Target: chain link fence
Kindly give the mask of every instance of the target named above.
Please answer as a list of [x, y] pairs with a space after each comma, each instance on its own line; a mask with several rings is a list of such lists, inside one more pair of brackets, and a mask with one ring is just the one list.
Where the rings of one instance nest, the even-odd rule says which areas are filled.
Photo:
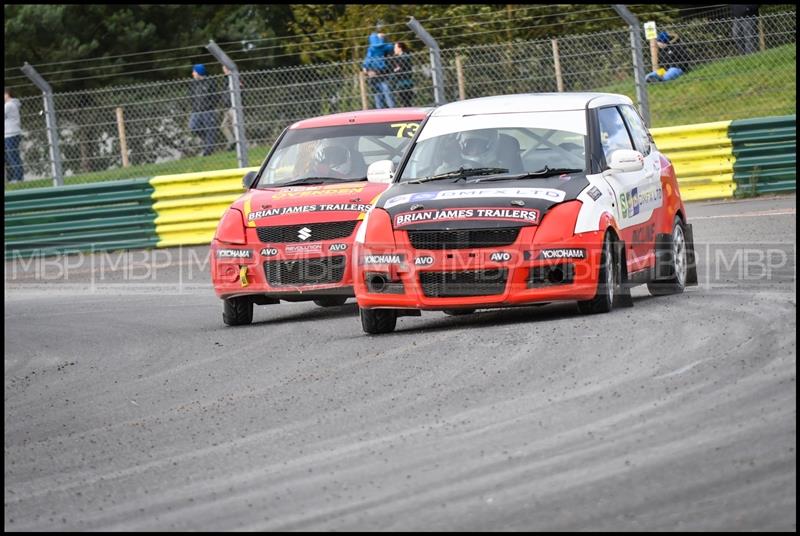
[[[659, 27], [659, 31], [666, 31], [682, 49], [683, 75], [671, 81], [648, 84], [652, 126], [657, 127], [681, 124], [794, 113], [796, 94], [796, 18], [793, 12], [755, 18], [705, 20]], [[626, 94], [635, 100], [634, 70], [628, 29], [586, 35], [578, 35], [542, 40], [473, 47], [462, 47], [442, 50], [448, 100], [525, 92], [596, 91]], [[663, 51], [657, 47], [657, 61], [643, 33], [645, 74], [658, 68], [670, 67]]]
[[[215, 105], [208, 121], [190, 128], [191, 107], [189, 66], [186, 79], [80, 92], [55, 92], [54, 97], [65, 184], [237, 167], [232, 126], [225, 120], [231, 105], [226, 76], [210, 75]], [[796, 101], [796, 12], [787, 12], [746, 19], [697, 20], [662, 27], [685, 48], [686, 72], [676, 80], [647, 84], [653, 127], [795, 113]], [[493, 45], [448, 48], [441, 51], [446, 101], [512, 93], [571, 91], [608, 91], [636, 98], [629, 32], [621, 21], [619, 30]], [[259, 164], [282, 129], [294, 121], [315, 116], [375, 107], [371, 84], [360, 75], [361, 60], [276, 69], [241, 71], [244, 122], [250, 165]], [[25, 182], [11, 188], [52, 185], [52, 176], [42, 97], [29, 97], [21, 99], [22, 143]], [[411, 54], [415, 87], [413, 106], [432, 106], [434, 101], [429, 51], [420, 44]], [[651, 70], [651, 46], [643, 37], [646, 72]], [[212, 71], [222, 71], [219, 66], [206, 65]]]

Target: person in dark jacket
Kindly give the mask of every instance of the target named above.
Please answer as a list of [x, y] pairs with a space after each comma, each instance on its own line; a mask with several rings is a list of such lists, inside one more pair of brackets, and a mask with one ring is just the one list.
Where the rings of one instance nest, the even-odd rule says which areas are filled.
[[362, 67], [367, 76], [371, 91], [374, 96], [375, 108], [389, 108], [394, 107], [394, 101], [391, 92], [389, 78], [391, 71], [386, 59], [387, 56], [391, 55], [394, 48], [394, 44], [385, 42], [385, 35], [380, 24], [378, 24], [375, 31], [369, 37], [369, 45]]
[[391, 59], [393, 67], [393, 86], [394, 94], [400, 106], [405, 107], [411, 107], [414, 96], [414, 83], [412, 75], [412, 60], [406, 44], [402, 42], [396, 42], [394, 46], [394, 55]]
[[734, 19], [732, 27], [732, 36], [741, 54], [749, 54], [758, 51], [757, 23], [759, 12], [759, 5], [736, 4], [732, 4], [731, 9]]
[[202, 155], [206, 156], [212, 153], [218, 128], [217, 121], [217, 110], [221, 104], [216, 82], [212, 79], [208, 78], [205, 66], [201, 64], [193, 65], [192, 75], [193, 79], [190, 83], [189, 93], [191, 104], [191, 112], [189, 124], [189, 129], [203, 140], [203, 148]]
[[647, 82], [668, 81], [673, 80], [682, 75], [690, 69], [690, 57], [685, 45], [679, 42], [679, 37], [663, 31], [658, 33], [656, 41], [659, 49], [659, 62], [662, 66], [660, 70], [649, 73], [645, 78]]

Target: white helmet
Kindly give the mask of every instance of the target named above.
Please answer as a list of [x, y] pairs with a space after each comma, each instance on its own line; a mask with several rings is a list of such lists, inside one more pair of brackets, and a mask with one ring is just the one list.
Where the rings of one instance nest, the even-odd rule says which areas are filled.
[[486, 164], [492, 159], [487, 157], [493, 156], [498, 145], [499, 135], [496, 129], [484, 129], [459, 132], [457, 137], [462, 157], [466, 160], [478, 163]]
[[323, 143], [318, 146], [314, 154], [314, 159], [317, 164], [327, 167], [340, 174], [346, 176], [352, 171], [352, 158], [349, 149], [343, 145], [335, 142], [328, 141]]

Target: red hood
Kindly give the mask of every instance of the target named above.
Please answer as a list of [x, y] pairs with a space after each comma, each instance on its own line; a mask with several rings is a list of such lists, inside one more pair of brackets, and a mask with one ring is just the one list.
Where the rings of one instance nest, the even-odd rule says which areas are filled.
[[344, 183], [251, 190], [235, 201], [231, 206], [242, 211], [248, 226], [297, 224], [301, 218], [303, 223], [313, 223], [359, 219], [376, 199], [389, 185], [364, 181]]

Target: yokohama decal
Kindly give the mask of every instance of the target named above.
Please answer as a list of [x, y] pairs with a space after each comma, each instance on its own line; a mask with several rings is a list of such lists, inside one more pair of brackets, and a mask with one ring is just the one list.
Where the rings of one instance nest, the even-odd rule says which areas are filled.
[[566, 258], [577, 259], [586, 259], [586, 250], [581, 248], [562, 248], [560, 249], [542, 249], [536, 259], [562, 259]]
[[399, 213], [394, 218], [394, 228], [422, 223], [459, 220], [460, 221], [503, 220], [531, 224], [537, 224], [539, 220], [539, 211], [535, 209], [516, 209], [489, 207], [484, 208], [459, 208], [433, 209]]
[[252, 251], [243, 249], [218, 249], [217, 252], [217, 258], [239, 258], [248, 259], [252, 258]]
[[402, 264], [404, 257], [402, 254], [378, 254], [376, 255], [366, 255], [361, 258], [361, 265], [373, 265]]

